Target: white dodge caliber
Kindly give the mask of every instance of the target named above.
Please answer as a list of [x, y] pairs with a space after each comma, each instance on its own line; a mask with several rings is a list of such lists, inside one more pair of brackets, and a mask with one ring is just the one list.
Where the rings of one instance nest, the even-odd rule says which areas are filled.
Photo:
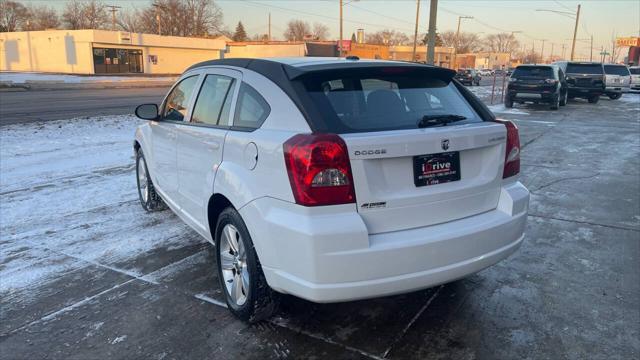
[[159, 108], [154, 104], [139, 105], [136, 115], [149, 121], [136, 130], [134, 145], [140, 202], [146, 211], [169, 208], [217, 248], [217, 272], [229, 309], [242, 320], [257, 321], [270, 316], [277, 307], [279, 292], [318, 302], [338, 302], [409, 292], [456, 280], [495, 264], [513, 253], [523, 242], [530, 192], [518, 180], [520, 165], [518, 128], [511, 122], [497, 119], [478, 99], [453, 79], [455, 71], [416, 63], [311, 57], [276, 59], [228, 59], [203, 62], [188, 69], [174, 85]]

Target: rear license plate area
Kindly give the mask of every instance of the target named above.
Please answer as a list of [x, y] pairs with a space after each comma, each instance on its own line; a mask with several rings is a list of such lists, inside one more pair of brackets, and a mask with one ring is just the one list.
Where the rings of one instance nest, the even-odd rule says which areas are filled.
[[459, 152], [446, 152], [444, 153], [421, 155], [413, 157], [414, 173], [414, 183], [416, 187], [440, 184], [461, 180], [460, 167]]

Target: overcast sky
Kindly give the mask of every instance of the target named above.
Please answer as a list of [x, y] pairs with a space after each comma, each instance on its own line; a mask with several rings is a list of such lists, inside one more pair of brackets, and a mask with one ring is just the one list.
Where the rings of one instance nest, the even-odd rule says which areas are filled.
[[[529, 48], [535, 43], [536, 52], [540, 52], [542, 44], [541, 39], [545, 39], [545, 54], [550, 54], [552, 42], [555, 54], [559, 54], [563, 43], [568, 47], [573, 33], [574, 20], [567, 15], [535, 11], [541, 9], [569, 12], [575, 12], [578, 3], [582, 4], [578, 39], [586, 39], [594, 35], [594, 47], [611, 47], [612, 36], [640, 36], [640, 0], [584, 0], [580, 1], [530, 0], [526, 1], [504, 0], [499, 1], [439, 0], [438, 31], [455, 30], [458, 15], [474, 16], [474, 19], [462, 19], [461, 31], [477, 32], [482, 35], [504, 31], [523, 31], [516, 37]], [[329, 26], [332, 38], [337, 38], [339, 33], [339, 0], [215, 0], [223, 10], [225, 25], [233, 30], [238, 21], [242, 21], [249, 35], [267, 32], [268, 12], [272, 14], [272, 35], [281, 40], [287, 21], [296, 18], [311, 22], [320, 22]], [[416, 7], [416, 0], [363, 0], [355, 1], [345, 0], [344, 13], [344, 36], [347, 40], [356, 29], [364, 28], [366, 32], [373, 32], [387, 28], [406, 32], [410, 37], [413, 33]], [[103, 0], [105, 4], [121, 5], [125, 8], [141, 8], [149, 5], [151, 0]], [[426, 32], [429, 14], [429, 0], [422, 0], [420, 15], [420, 32]], [[62, 9], [67, 0], [22, 0], [23, 3], [48, 4]], [[576, 49], [579, 55], [587, 56], [589, 51], [589, 41], [579, 41]]]

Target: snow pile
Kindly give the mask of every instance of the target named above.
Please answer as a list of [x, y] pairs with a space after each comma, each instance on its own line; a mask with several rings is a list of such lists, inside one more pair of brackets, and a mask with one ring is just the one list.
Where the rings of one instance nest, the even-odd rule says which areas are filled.
[[82, 76], [58, 74], [34, 73], [10, 73], [4, 72], [0, 74], [0, 82], [15, 84], [23, 84], [29, 82], [44, 82], [67, 83], [71, 83], [75, 84], [82, 83], [100, 83], [123, 82], [175, 82], [176, 76], [156, 77], [130, 76]]

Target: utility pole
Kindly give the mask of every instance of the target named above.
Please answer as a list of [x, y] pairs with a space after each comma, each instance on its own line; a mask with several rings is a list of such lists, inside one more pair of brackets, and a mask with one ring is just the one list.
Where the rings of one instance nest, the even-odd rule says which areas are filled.
[[550, 62], [553, 62], [553, 56], [554, 48], [554, 44], [552, 41], [551, 45], [551, 49]]
[[572, 42], [571, 55], [570, 60], [572, 61], [574, 60], [575, 50], [577, 32], [579, 20], [581, 6], [582, 5], [578, 4], [577, 8], [575, 25], [574, 28], [573, 40]]
[[271, 41], [271, 14], [269, 11], [268, 20], [268, 41]]
[[415, 23], [414, 38], [412, 56], [412, 61], [416, 61], [417, 60], [416, 56], [417, 38], [418, 34], [419, 18], [420, 4], [420, 0], [417, 0], [416, 17]]
[[542, 39], [541, 56], [541, 63], [545, 63], [544, 58], [544, 46], [546, 39]]
[[461, 23], [461, 19], [473, 19], [473, 17], [469, 16], [458, 16], [458, 21], [454, 47], [454, 52], [453, 65], [454, 63], [453, 69], [455, 70], [457, 66], [457, 48], [459, 44], [459, 35]]
[[593, 59], [593, 35], [591, 35], [590, 38], [590, 60], [592, 63]]
[[343, 36], [343, 0], [340, 0], [339, 3], [340, 8], [339, 15], [340, 20], [339, 29], [339, 44], [338, 42], [339, 57], [343, 57], [343, 40], [342, 42]]
[[430, 7], [429, 28], [428, 33], [427, 56], [427, 63], [433, 65], [435, 62], [435, 54], [436, 32], [436, 24], [437, 14], [438, 0], [430, 0]]
[[565, 49], [566, 45], [564, 42], [562, 45], [562, 60], [565, 60]]
[[109, 10], [112, 14], [112, 31], [115, 31], [116, 29], [116, 12], [121, 8], [120, 6], [110, 5], [105, 5], [105, 7], [109, 8]]

